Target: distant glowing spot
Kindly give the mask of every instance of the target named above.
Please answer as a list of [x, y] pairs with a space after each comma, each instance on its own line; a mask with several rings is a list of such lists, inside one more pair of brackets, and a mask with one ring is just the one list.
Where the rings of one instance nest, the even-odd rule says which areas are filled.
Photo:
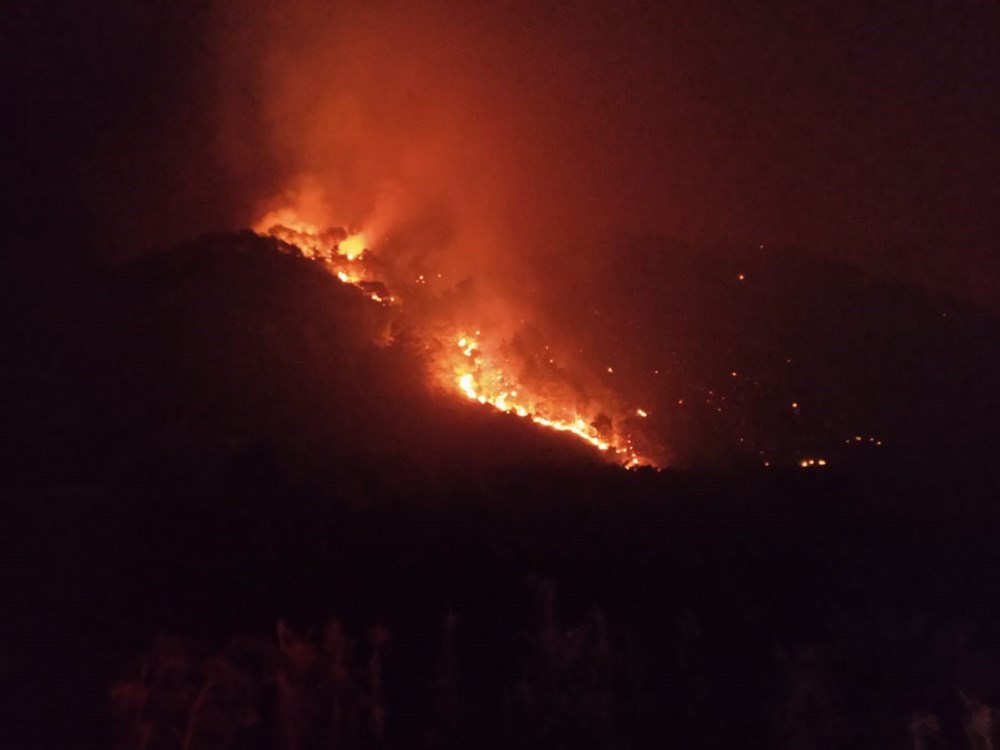
[[738, 373], [736, 371], [732, 371], [731, 373], [731, 377], [738, 377]]
[[799, 406], [798, 402], [792, 402], [791, 407], [793, 409], [798, 409], [799, 407]]
[[677, 402], [678, 405], [683, 405], [684, 403], [684, 399], [679, 399]]
[[817, 461], [817, 465], [822, 466], [826, 466], [828, 462], [824, 459], [818, 459]]
[[644, 410], [640, 408], [636, 412], [639, 417], [646, 418], [649, 414]]
[[349, 278], [347, 274], [342, 271], [337, 272], [337, 277], [341, 282], [345, 283], [349, 283]]
[[613, 368], [609, 366], [607, 369], [607, 372], [612, 374], [614, 373], [614, 369]]
[[744, 273], [743, 275], [742, 273], [738, 275], [738, 280], [742, 282], [743, 281], [745, 281], [746, 277]]

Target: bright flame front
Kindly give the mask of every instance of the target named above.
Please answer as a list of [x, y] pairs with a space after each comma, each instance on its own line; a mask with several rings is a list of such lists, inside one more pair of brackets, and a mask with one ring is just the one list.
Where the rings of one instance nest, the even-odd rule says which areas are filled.
[[629, 467], [646, 463], [634, 448], [630, 438], [617, 435], [609, 430], [601, 430], [594, 422], [590, 422], [570, 407], [553, 403], [549, 400], [531, 396], [523, 384], [519, 384], [487, 355], [476, 337], [466, 334], [456, 336], [449, 365], [454, 374], [454, 384], [468, 399], [489, 405], [502, 412], [529, 419], [538, 425], [561, 432], [568, 432], [603, 452], [612, 452], [618, 461]]
[[[631, 435], [614, 429], [610, 418], [589, 418], [568, 402], [541, 391], [533, 392], [528, 383], [521, 382], [515, 369], [494, 351], [489, 351], [481, 330], [465, 332], [432, 336], [437, 341], [427, 341], [428, 349], [437, 353], [436, 368], [441, 384], [449, 390], [470, 400], [505, 413], [528, 419], [541, 427], [570, 434], [590, 445], [616, 462], [629, 468], [654, 463], [639, 453], [633, 444]], [[255, 227], [255, 231], [275, 237], [300, 249], [304, 256], [321, 263], [343, 283], [355, 286], [377, 303], [399, 305], [401, 299], [387, 293], [383, 279], [373, 278], [366, 263], [370, 240], [363, 231], [350, 233], [339, 229], [320, 230], [317, 225], [299, 219], [293, 211], [285, 209], [266, 215]], [[426, 287], [427, 276], [421, 273], [413, 283], [414, 289]], [[646, 411], [632, 407], [627, 413], [645, 418]]]

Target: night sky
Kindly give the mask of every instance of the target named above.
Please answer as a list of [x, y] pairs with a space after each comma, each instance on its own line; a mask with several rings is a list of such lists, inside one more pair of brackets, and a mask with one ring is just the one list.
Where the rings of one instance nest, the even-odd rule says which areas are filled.
[[248, 225], [259, 205], [304, 172], [325, 175], [346, 208], [361, 215], [376, 201], [377, 185], [393, 180], [424, 203], [449, 204], [481, 225], [519, 226], [542, 255], [583, 225], [590, 238], [630, 231], [658, 233], [695, 243], [791, 245], [849, 261], [886, 277], [926, 285], [989, 305], [997, 292], [1000, 176], [1000, 6], [990, 1], [877, 0], [873, 2], [563, 3], [303, 3], [287, 8], [264, 2], [88, 3], [47, 6], [21, 2], [4, 16], [5, 229], [18, 256], [87, 252], [120, 256], [204, 231]]

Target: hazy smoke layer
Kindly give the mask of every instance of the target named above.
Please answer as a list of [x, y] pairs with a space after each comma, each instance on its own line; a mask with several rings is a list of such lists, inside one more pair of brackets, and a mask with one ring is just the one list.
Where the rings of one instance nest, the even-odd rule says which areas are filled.
[[433, 240], [448, 257], [436, 260], [454, 277], [469, 275], [523, 289], [537, 260], [556, 255], [565, 264], [584, 246], [593, 249], [613, 231], [637, 224], [650, 207], [634, 199], [645, 169], [636, 141], [659, 140], [654, 112], [643, 128], [633, 127], [644, 97], [629, 76], [637, 51], [627, 38], [637, 19], [617, 24], [614, 11], [545, 10], [523, 3], [300, 3], [293, 5], [259, 1], [224, 5], [219, 14], [221, 143], [228, 168], [256, 193], [245, 208], [245, 220], [298, 192], [329, 222], [372, 229], [377, 239], [406, 227], [433, 225]]
[[82, 0], [68, 5], [22, 4], [3, 19], [8, 30], [2, 79], [7, 110], [5, 230], [37, 244], [41, 232], [86, 230], [104, 252], [170, 243], [200, 231], [246, 225], [260, 205], [309, 174], [326, 189], [331, 209], [355, 221], [432, 215], [468, 248], [504, 239], [502, 252], [476, 253], [465, 265], [512, 256], [511, 266], [546, 255], [567, 266], [568, 248], [604, 248], [603, 240], [626, 231], [662, 233], [700, 245], [724, 241], [740, 246], [799, 244], [893, 277], [958, 291], [994, 305], [995, 292], [1000, 110], [1000, 8], [995, 3], [869, 2], [650, 3], [579, 0], [558, 3], [500, 2], [300, 2], [197, 0], [136, 4]]

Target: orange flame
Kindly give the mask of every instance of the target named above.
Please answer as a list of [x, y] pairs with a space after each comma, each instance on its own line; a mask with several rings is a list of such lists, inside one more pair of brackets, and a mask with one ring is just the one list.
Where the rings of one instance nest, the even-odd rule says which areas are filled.
[[367, 249], [367, 241], [364, 234], [359, 232], [349, 236], [338, 244], [337, 249], [338, 253], [346, 257], [350, 262], [359, 259]]
[[519, 386], [489, 358], [483, 354], [481, 345], [477, 338], [467, 334], [455, 336], [454, 345], [460, 357], [451, 363], [455, 385], [468, 399], [491, 406], [499, 411], [527, 418], [538, 425], [558, 431], [571, 433], [600, 451], [613, 453], [619, 461], [630, 467], [648, 463], [636, 451], [627, 437], [606, 433], [571, 407], [554, 404], [528, 394], [523, 383]]

